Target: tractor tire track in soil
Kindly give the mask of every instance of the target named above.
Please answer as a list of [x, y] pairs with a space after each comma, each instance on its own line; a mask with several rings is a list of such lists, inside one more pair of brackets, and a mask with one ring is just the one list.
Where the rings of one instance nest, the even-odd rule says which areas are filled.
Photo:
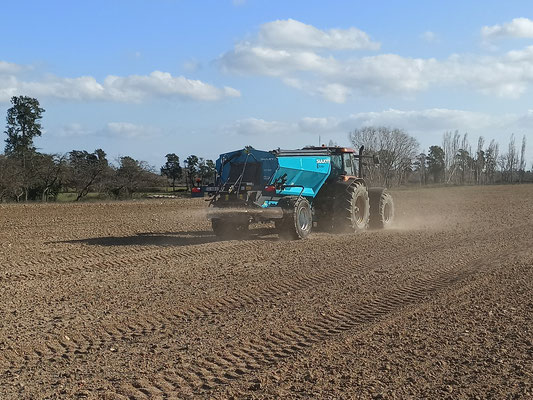
[[142, 378], [130, 384], [123, 384], [117, 394], [135, 400], [201, 393], [203, 395], [221, 385], [226, 385], [260, 369], [279, 362], [321, 342], [365, 324], [377, 321], [404, 307], [419, 304], [429, 296], [453, 285], [459, 284], [482, 268], [486, 270], [492, 265], [497, 265], [502, 259], [495, 257], [476, 258], [445, 267], [436, 271], [431, 275], [414, 281], [389, 292], [382, 297], [353, 307], [340, 309], [306, 324], [288, 327], [272, 334], [232, 346], [228, 346], [202, 359], [198, 359], [194, 365], [184, 365], [176, 366], [173, 371], [167, 371], [152, 381]]
[[[199, 253], [212, 256], [222, 254], [230, 251], [255, 250], [260, 246], [260, 242], [254, 241], [246, 241], [242, 242], [215, 242], [210, 244], [191, 246], [185, 249], [178, 248], [164, 253], [159, 249], [129, 249], [127, 253], [138, 253], [134, 256], [127, 256], [118, 258], [115, 250], [97, 250], [90, 256], [91, 260], [87, 261], [87, 255], [67, 255], [42, 259], [28, 260], [18, 263], [7, 264], [6, 267], [14, 266], [20, 268], [41, 266], [45, 265], [68, 264], [62, 265], [58, 268], [35, 271], [29, 270], [24, 273], [8, 272], [0, 276], [0, 282], [13, 282], [38, 279], [47, 279], [72, 275], [87, 272], [99, 272], [111, 269], [119, 269], [138, 264], [162, 263], [177, 258], [192, 258], [197, 257]], [[113, 256], [112, 260], [98, 261], [101, 257]], [[83, 261], [82, 265], [72, 265], [71, 263]]]
[[[355, 273], [370, 273], [377, 269], [382, 269], [388, 265], [394, 264], [401, 260], [405, 261], [419, 254], [419, 249], [388, 257], [382, 254], [377, 256], [373, 261], [371, 266], [356, 264], [333, 266], [314, 275], [295, 276], [294, 280], [267, 285], [255, 292], [243, 292], [237, 293], [230, 297], [209, 302], [194, 304], [179, 312], [156, 313], [150, 317], [138, 316], [126, 324], [115, 324], [103, 325], [100, 330], [100, 334], [91, 336], [83, 335], [52, 338], [39, 346], [33, 348], [21, 358], [20, 364], [27, 368], [37, 365], [44, 359], [50, 360], [79, 358], [90, 353], [96, 353], [107, 350], [112, 347], [139, 337], [151, 335], [155, 343], [163, 337], [173, 333], [174, 327], [183, 325], [192, 321], [245, 308], [262, 303], [269, 303], [276, 299], [286, 297], [288, 293], [295, 293], [348, 278]], [[442, 251], [457, 248], [460, 244], [465, 246], [465, 240], [458, 239], [450, 242], [442, 242], [436, 245], [431, 245], [425, 252], [426, 256]], [[217, 254], [221, 248], [230, 250], [256, 247], [259, 243], [246, 242], [242, 243], [231, 243], [223, 242], [223, 246], [216, 246], [210, 249], [209, 254]], [[130, 259], [138, 262], [167, 260], [175, 255], [173, 251], [172, 255], [158, 256], [142, 256]], [[484, 234], [479, 234], [469, 238], [466, 242], [476, 242], [483, 238]], [[505, 235], [509, 232], [517, 230], [505, 228], [491, 233]], [[4, 353], [13, 365], [14, 353]], [[112, 266], [116, 266], [120, 263], [115, 262]], [[121, 260], [127, 263], [131, 260]], [[197, 251], [192, 251], [194, 256]], [[96, 269], [92, 266], [91, 271]]]
[[[499, 294], [498, 283], [484, 278], [496, 272], [507, 271], [507, 282], [521, 282], [522, 276], [514, 275], [510, 256], [523, 265], [531, 259], [530, 240], [533, 223], [533, 185], [512, 187], [454, 188], [400, 191], [394, 193], [398, 215], [396, 229], [359, 235], [315, 234], [305, 241], [279, 242], [260, 234], [251, 240], [218, 242], [210, 233], [202, 216], [203, 203], [194, 201], [96, 204], [6, 206], [0, 229], [0, 300], [5, 303], [6, 315], [0, 328], [0, 399], [162, 399], [195, 397], [208, 398], [276, 398], [275, 391], [264, 392], [264, 382], [275, 369], [289, 398], [314, 397], [313, 393], [327, 393], [330, 398], [343, 398], [343, 389], [327, 380], [308, 382], [306, 395], [298, 394], [298, 375], [288, 373], [287, 365], [305, 365], [315, 377], [324, 351], [336, 351], [336, 343], [358, 342], [356, 354], [373, 354], [378, 339], [368, 333], [393, 323], [401, 325], [416, 310], [432, 310], [444, 297], [461, 307], [463, 299], [453, 294], [473, 285], [492, 285], [493, 297]], [[490, 349], [516, 349], [505, 380], [523, 380], [533, 346], [526, 331], [533, 331], [533, 316], [526, 313], [533, 300], [527, 291], [510, 291], [517, 299], [501, 297], [496, 309], [472, 300], [481, 311], [479, 324], [487, 327], [478, 338], [487, 338], [487, 346], [467, 347], [468, 354], [476, 350], [485, 376], [501, 374], [506, 357], [502, 350], [492, 367]], [[438, 343], [427, 332], [446, 330], [453, 339], [456, 327], [468, 323], [453, 314], [443, 317], [435, 310], [436, 328], [416, 330], [417, 340]], [[362, 375], [353, 376], [340, 357], [328, 353], [332, 373], [337, 365], [350, 382], [373, 385], [373, 377], [383, 374], [378, 360]], [[414, 393], [413, 397], [424, 397], [423, 387], [399, 380], [384, 392], [384, 398]], [[472, 393], [481, 397], [508, 397], [503, 389], [488, 386]], [[446, 363], [451, 358], [437, 345], [431, 359]], [[445, 376], [447, 385], [452, 385], [454, 376]], [[379, 393], [370, 388], [365, 399]], [[418, 366], [412, 357], [408, 368]], [[388, 354], [400, 366], [402, 360]], [[414, 332], [404, 331], [402, 338]], [[523, 369], [514, 368], [516, 361]]]
[[[174, 328], [198, 320], [268, 302], [285, 297], [289, 293], [294, 294], [349, 278], [355, 274], [368, 273], [418, 256], [420, 252], [419, 248], [390, 256], [378, 254], [369, 265], [357, 264], [349, 264], [333, 265], [314, 274], [302, 275], [295, 275], [293, 279], [275, 283], [266, 284], [254, 291], [238, 292], [230, 296], [212, 301], [193, 304], [178, 312], [171, 310], [164, 312], [157, 312], [149, 316], [140, 315], [125, 324], [105, 324], [99, 329], [101, 334], [88, 336], [84, 335], [52, 338], [27, 352], [21, 361], [25, 368], [39, 364], [43, 358], [50, 360], [75, 358], [92, 352], [96, 353], [139, 337], [151, 335], [164, 336], [172, 333]], [[185, 252], [172, 250], [171, 254], [161, 255], [155, 250], [156, 255], [144, 255], [129, 259], [86, 266], [91, 271], [96, 271], [98, 266], [115, 267], [135, 261], [139, 263], [169, 260]], [[479, 234], [465, 240], [461, 238], [450, 242], [442, 242], [428, 246], [424, 251], [427, 256], [452, 249], [481, 240], [485, 235]], [[208, 254], [216, 254], [225, 250], [232, 250], [252, 249], [260, 245], [260, 242], [217, 242], [218, 246], [209, 249]], [[510, 229], [502, 229], [494, 233], [506, 234]], [[197, 250], [190, 250], [187, 254], [197, 256]]]

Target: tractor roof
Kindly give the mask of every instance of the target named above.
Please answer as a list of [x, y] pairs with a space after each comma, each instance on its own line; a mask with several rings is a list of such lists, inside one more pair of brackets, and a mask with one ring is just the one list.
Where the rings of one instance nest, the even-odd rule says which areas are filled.
[[334, 146], [327, 146], [323, 145], [321, 146], [308, 146], [303, 149], [307, 149], [318, 150], [324, 149], [334, 154], [345, 153], [357, 153], [354, 149], [346, 147]]
[[290, 150], [278, 149], [271, 152], [277, 156], [331, 156], [329, 155], [348, 153], [356, 154], [355, 150], [351, 148], [342, 147], [336, 146], [307, 146], [302, 149]]

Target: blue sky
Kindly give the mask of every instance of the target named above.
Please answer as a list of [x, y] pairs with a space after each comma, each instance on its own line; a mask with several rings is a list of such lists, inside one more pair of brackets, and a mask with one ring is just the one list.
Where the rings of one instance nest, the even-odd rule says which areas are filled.
[[75, 149], [103, 148], [111, 159], [127, 154], [159, 167], [169, 151], [183, 158], [190, 154], [216, 159], [217, 154], [250, 145], [261, 149], [294, 148], [331, 140], [348, 146], [347, 132], [365, 125], [382, 125], [403, 128], [419, 140], [423, 152], [430, 144], [440, 144], [445, 131], [467, 132], [474, 147], [479, 135], [498, 141], [504, 152], [511, 134], [516, 134], [518, 144], [524, 134], [528, 140], [528, 166], [533, 160], [533, 9], [528, 1], [369, 2], [359, 1], [281, 1], [237, 0], [183, 1], [178, 0], [73, 2], [47, 0], [3, 3], [3, 19], [0, 30], [0, 115], [5, 115], [11, 95], [36, 96], [46, 110], [42, 123], [46, 133], [35, 144], [45, 152], [63, 153]]

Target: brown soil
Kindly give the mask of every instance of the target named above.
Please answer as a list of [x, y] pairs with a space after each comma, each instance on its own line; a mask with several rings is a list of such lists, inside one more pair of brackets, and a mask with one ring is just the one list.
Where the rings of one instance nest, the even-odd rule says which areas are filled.
[[205, 203], [201, 199], [91, 204], [0, 205], [0, 302], [3, 312], [0, 327], [0, 399], [88, 399], [273, 398], [495, 398], [530, 398], [533, 391], [533, 185], [521, 186], [426, 189], [394, 192], [398, 220], [394, 229], [350, 235], [313, 234], [303, 241], [280, 242], [268, 227], [252, 228], [250, 240], [217, 241], [204, 217]]

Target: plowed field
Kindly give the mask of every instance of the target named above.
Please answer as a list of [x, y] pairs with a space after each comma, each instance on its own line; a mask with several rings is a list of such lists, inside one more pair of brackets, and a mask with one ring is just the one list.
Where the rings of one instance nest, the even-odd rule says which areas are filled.
[[0, 205], [0, 399], [54, 399], [309, 398], [341, 399], [352, 398], [402, 399], [407, 398], [529, 398], [533, 396], [533, 185], [403, 190], [393, 192], [398, 219], [393, 229], [342, 235], [314, 233], [305, 241], [279, 241], [269, 226], [254, 227], [248, 240], [217, 241], [204, 217], [206, 202], [198, 199], [109, 203]]

